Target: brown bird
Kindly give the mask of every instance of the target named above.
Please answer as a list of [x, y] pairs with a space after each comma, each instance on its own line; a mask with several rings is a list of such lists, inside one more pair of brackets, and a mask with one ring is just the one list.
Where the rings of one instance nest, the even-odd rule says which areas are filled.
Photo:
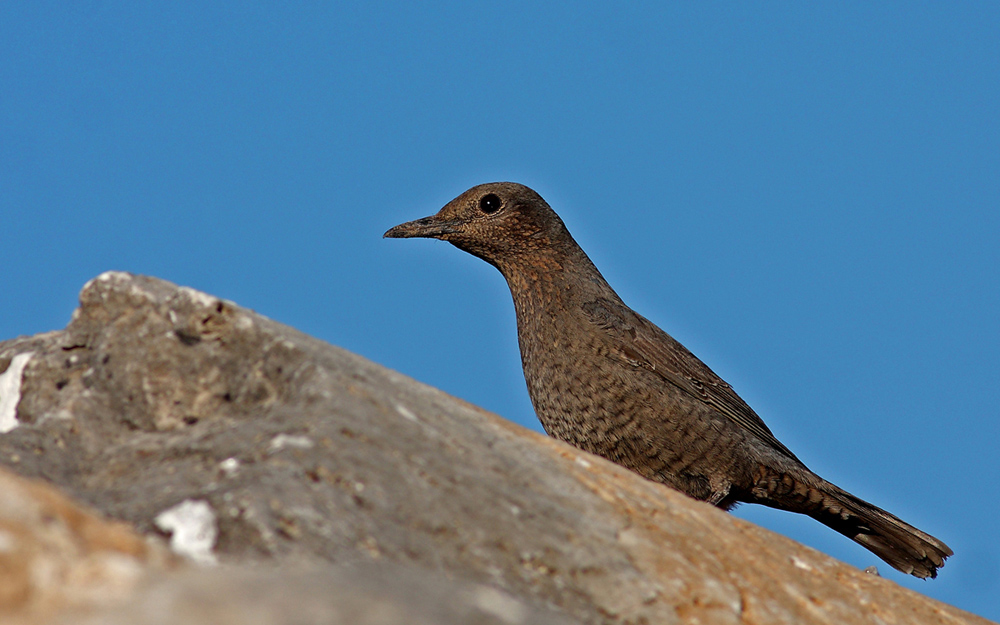
[[808, 515], [860, 544], [898, 570], [921, 578], [934, 577], [952, 551], [946, 544], [816, 475], [776, 438], [760, 418], [719, 376], [667, 333], [626, 306], [568, 232], [562, 220], [536, 192], [520, 184], [504, 182], [475, 186], [446, 205], [435, 215], [396, 226], [385, 233], [388, 238], [427, 237], [441, 239], [494, 265], [506, 279], [514, 301], [524, 374], [535, 411], [548, 434], [628, 468], [645, 477], [727, 510], [742, 501]]

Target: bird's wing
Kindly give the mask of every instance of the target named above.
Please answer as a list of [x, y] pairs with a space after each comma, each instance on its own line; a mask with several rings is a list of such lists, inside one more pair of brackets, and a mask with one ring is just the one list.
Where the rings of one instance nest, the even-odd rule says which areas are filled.
[[582, 306], [589, 320], [613, 338], [610, 356], [635, 367], [642, 367], [658, 375], [665, 381], [707, 404], [772, 447], [794, 459], [798, 460], [772, 433], [763, 421], [735, 392], [729, 385], [682, 345], [665, 332], [618, 301], [599, 298]]

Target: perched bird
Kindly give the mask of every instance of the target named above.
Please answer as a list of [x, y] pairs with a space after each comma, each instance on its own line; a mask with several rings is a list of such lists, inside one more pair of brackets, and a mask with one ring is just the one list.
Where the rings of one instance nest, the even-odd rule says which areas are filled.
[[504, 182], [476, 186], [451, 201], [435, 215], [396, 226], [385, 233], [388, 238], [427, 237], [441, 239], [494, 265], [506, 279], [514, 301], [524, 374], [535, 411], [547, 434], [628, 468], [645, 477], [727, 510], [742, 501], [808, 515], [860, 544], [897, 569], [921, 578], [934, 577], [952, 551], [946, 544], [814, 474], [772, 434], [759, 416], [717, 375], [675, 339], [625, 305], [569, 233], [563, 222], [536, 191], [519, 184]]

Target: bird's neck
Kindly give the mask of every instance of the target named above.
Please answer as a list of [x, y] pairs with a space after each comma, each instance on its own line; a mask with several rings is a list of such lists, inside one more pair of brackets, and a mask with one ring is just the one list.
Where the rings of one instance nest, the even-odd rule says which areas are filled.
[[600, 297], [619, 299], [587, 255], [575, 243], [567, 249], [555, 250], [546, 249], [529, 256], [510, 259], [498, 267], [506, 279], [512, 295], [517, 315], [519, 333], [527, 330], [529, 326], [535, 331], [545, 334], [559, 330], [561, 323], [575, 316], [581, 305]]
[[584, 304], [602, 297], [618, 299], [617, 296], [585, 254], [579, 248], [571, 254], [540, 255], [525, 262], [512, 262], [498, 267], [506, 278], [513, 298], [517, 320], [518, 340], [525, 377], [533, 404], [544, 424], [550, 408], [546, 400], [548, 384], [554, 371], [578, 370], [587, 368], [593, 357], [580, 342], [579, 337], [589, 335], [591, 324], [585, 313]]

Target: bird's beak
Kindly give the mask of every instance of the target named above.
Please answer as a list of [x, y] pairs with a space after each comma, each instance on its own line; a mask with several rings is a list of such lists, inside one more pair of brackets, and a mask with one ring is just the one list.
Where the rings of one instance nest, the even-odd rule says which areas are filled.
[[445, 235], [457, 232], [455, 228], [456, 222], [442, 220], [436, 216], [431, 216], [397, 225], [385, 232], [383, 238], [413, 238], [417, 237], [430, 238], [441, 238]]

